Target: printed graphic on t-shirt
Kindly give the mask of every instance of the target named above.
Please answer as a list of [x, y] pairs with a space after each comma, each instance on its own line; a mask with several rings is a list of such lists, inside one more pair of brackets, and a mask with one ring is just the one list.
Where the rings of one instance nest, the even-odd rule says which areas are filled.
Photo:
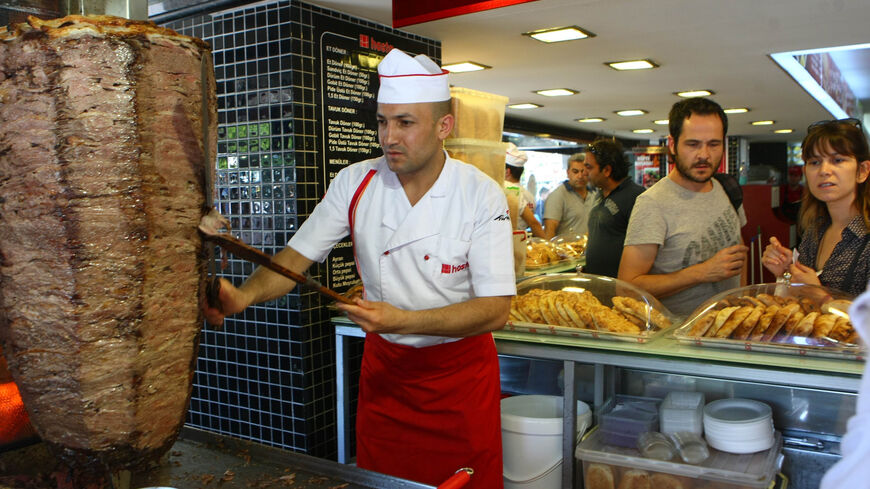
[[739, 235], [734, 233], [734, 229], [739, 229], [739, 224], [737, 215], [731, 208], [722, 214], [708, 225], [702, 234], [700, 240], [692, 240], [686, 247], [682, 262], [683, 268], [705, 261], [722, 249], [740, 243], [736, 240]]
[[604, 207], [612, 214], [610, 215], [615, 215], [619, 212], [619, 208], [617, 204], [612, 200], [606, 200], [604, 204]]

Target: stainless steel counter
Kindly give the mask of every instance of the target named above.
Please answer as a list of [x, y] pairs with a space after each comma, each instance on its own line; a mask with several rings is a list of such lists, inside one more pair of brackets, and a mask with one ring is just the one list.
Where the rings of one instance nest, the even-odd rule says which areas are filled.
[[[348, 465], [247, 441], [239, 440], [192, 428], [185, 428], [178, 440], [160, 463], [148, 470], [132, 474], [130, 481], [130, 488], [156, 487], [177, 488], [219, 487], [223, 489], [290, 487], [301, 489], [433, 489], [431, 486], [372, 472]], [[29, 489], [58, 487], [47, 475], [58, 463], [44, 444], [39, 443], [0, 454], [0, 488], [25, 487]]]

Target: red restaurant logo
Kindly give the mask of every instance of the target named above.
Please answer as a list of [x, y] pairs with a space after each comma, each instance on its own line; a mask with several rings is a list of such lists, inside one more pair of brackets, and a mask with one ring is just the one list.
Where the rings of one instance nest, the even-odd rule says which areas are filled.
[[361, 48], [371, 49], [379, 52], [386, 53], [393, 49], [394, 46], [387, 42], [381, 42], [371, 38], [365, 34], [360, 34], [359, 39], [359, 44]]
[[457, 265], [442, 264], [441, 273], [446, 274], [454, 273], [462, 271], [468, 268], [469, 264], [467, 262], [461, 265], [455, 266]]

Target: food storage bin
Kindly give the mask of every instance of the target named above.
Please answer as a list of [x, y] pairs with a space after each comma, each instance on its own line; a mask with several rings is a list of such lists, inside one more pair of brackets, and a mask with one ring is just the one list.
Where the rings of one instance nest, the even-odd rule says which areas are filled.
[[642, 343], [652, 340], [672, 325], [672, 315], [660, 302], [646, 292], [628, 283], [609, 277], [578, 273], [563, 273], [543, 275], [521, 280], [517, 285], [517, 295], [512, 299], [510, 318], [504, 330], [526, 333], [543, 334], [637, 342]]
[[674, 337], [682, 343], [706, 347], [723, 348], [814, 356], [822, 356], [863, 360], [866, 351], [849, 319], [848, 312], [852, 297], [846, 293], [816, 285], [771, 283], [754, 285], [730, 290], [717, 295], [706, 301], [691, 314], [686, 322], [673, 332]]
[[776, 443], [769, 450], [747, 455], [733, 455], [710, 448], [710, 457], [696, 465], [684, 463], [677, 457], [670, 461], [644, 458], [637, 449], [614, 446], [603, 443], [601, 429], [595, 429], [576, 447], [575, 456], [583, 465], [584, 489], [595, 489], [625, 487], [640, 487], [663, 488], [667, 487], [700, 488], [714, 487], [718, 489], [765, 489], [770, 486], [782, 461], [782, 438], [776, 432]]
[[444, 147], [454, 158], [475, 166], [500, 184], [504, 182], [505, 164], [505, 154], [509, 143], [496, 142], [478, 139], [448, 139], [444, 141]]
[[509, 98], [504, 96], [489, 93], [460, 87], [451, 87], [452, 106], [455, 123], [449, 138], [465, 138], [498, 142], [502, 140], [505, 111]]
[[637, 446], [638, 437], [644, 432], [658, 432], [658, 407], [655, 401], [644, 399], [618, 398], [612, 409], [602, 415], [599, 430], [601, 432], [602, 442], [606, 444], [632, 448]]

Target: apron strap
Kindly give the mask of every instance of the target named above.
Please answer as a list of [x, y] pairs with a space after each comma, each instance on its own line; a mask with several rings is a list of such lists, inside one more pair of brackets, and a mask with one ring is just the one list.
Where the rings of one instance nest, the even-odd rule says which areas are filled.
[[372, 168], [365, 176], [353, 195], [349, 206], [348, 215], [348, 219], [350, 230], [350, 237], [353, 242], [354, 230], [354, 221], [356, 208], [360, 197], [361, 197], [377, 170]]
[[[372, 168], [365, 176], [352, 197], [348, 211], [348, 220], [350, 231], [350, 238], [353, 245], [354, 239], [355, 214], [358, 202], [360, 198], [365, 191], [372, 178], [375, 174], [377, 170]], [[361, 278], [358, 261], [354, 248], [354, 261], [357, 271], [357, 275]]]

